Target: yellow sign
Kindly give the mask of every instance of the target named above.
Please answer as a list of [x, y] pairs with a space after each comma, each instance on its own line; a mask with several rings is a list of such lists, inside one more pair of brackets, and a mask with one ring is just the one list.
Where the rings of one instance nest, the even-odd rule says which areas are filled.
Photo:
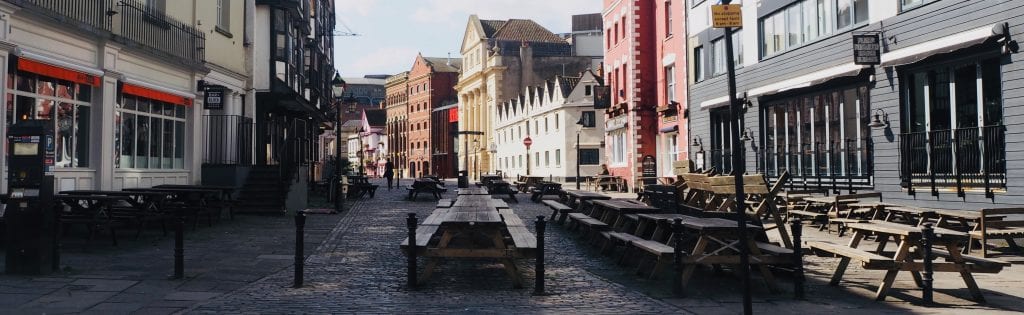
[[741, 5], [737, 4], [730, 4], [726, 5], [711, 5], [712, 19], [713, 28], [742, 27]]

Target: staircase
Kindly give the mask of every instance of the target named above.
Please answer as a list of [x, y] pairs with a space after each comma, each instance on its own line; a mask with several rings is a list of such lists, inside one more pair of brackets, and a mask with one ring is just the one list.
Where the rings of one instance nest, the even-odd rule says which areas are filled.
[[[279, 174], [280, 167], [275, 165], [254, 165], [250, 171], [245, 183], [241, 189], [236, 210], [239, 213], [266, 214], [280, 215], [285, 213], [285, 203], [290, 185], [281, 185], [280, 172]], [[283, 182], [289, 182], [286, 178]]]

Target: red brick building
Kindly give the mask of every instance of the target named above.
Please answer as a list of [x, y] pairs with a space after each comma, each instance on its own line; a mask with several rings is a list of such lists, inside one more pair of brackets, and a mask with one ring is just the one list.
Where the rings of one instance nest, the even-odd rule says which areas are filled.
[[[611, 90], [611, 107], [605, 111], [605, 148], [606, 155], [604, 163], [608, 165], [611, 174], [626, 178], [629, 187], [633, 188], [637, 177], [642, 175], [641, 163], [645, 158], [656, 160], [658, 133], [658, 74], [662, 60], [657, 59], [659, 46], [655, 42], [665, 38], [656, 36], [658, 19], [655, 1], [639, 0], [604, 0], [602, 15], [604, 20], [605, 52], [603, 71]], [[685, 37], [683, 32], [678, 37]]]
[[434, 109], [443, 106], [446, 102], [450, 103], [456, 99], [454, 87], [458, 80], [459, 70], [461, 66], [461, 59], [455, 58], [439, 58], [423, 57], [420, 53], [409, 72], [407, 84], [408, 88], [408, 141], [406, 149], [408, 156], [408, 166], [410, 176], [421, 176], [427, 174], [439, 174], [440, 169], [433, 162], [434, 153], [440, 153], [439, 149], [432, 146], [431, 130], [434, 125], [430, 116]]
[[658, 127], [657, 144], [657, 176], [674, 177], [672, 166], [673, 161], [687, 160], [689, 156], [688, 147], [688, 127], [685, 115], [687, 107], [686, 83], [688, 65], [687, 60], [686, 24], [684, 18], [686, 0], [668, 0], [664, 1], [655, 1], [655, 20], [652, 39], [654, 39], [656, 55], [653, 67], [657, 74], [656, 90], [657, 94]]

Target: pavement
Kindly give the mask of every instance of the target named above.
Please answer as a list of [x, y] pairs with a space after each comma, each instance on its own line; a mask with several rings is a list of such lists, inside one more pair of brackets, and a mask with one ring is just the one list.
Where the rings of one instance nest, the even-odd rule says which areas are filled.
[[[196, 313], [203, 314], [264, 313], [557, 313], [735, 314], [742, 312], [740, 279], [727, 267], [720, 271], [700, 268], [683, 298], [673, 297], [669, 272], [652, 279], [635, 275], [635, 266], [621, 266], [555, 223], [549, 224], [546, 235], [546, 296], [533, 296], [534, 260], [517, 261], [526, 282], [523, 289], [513, 289], [500, 264], [484, 260], [444, 261], [429, 282], [414, 289], [406, 287], [406, 259], [397, 246], [406, 237], [405, 218], [410, 211], [422, 219], [434, 209], [436, 202], [426, 197], [414, 202], [404, 200], [406, 188], [390, 190], [379, 188], [375, 197], [346, 203], [346, 211], [336, 215], [311, 215], [307, 221], [305, 286], [292, 288], [294, 224], [291, 216], [241, 216], [189, 232], [186, 241], [186, 279], [171, 281], [173, 236], [161, 236], [158, 228], [147, 231], [136, 241], [125, 235], [119, 247], [111, 247], [103, 236], [86, 245], [82, 230], [62, 238], [63, 271], [42, 277], [0, 275], [0, 313], [26, 314], [79, 313], [124, 314]], [[1011, 313], [1024, 311], [1024, 257], [1003, 256], [1016, 264], [998, 274], [975, 275], [989, 302], [982, 304], [974, 303], [957, 274], [936, 273], [936, 306], [922, 305], [919, 291], [908, 274], [901, 274], [886, 301], [878, 302], [872, 298], [884, 272], [863, 270], [853, 263], [839, 287], [826, 284], [838, 259], [806, 256], [807, 299], [793, 300], [791, 277], [778, 273], [780, 292], [770, 292], [756, 273], [752, 273], [753, 311], [760, 313], [853, 314], [866, 313]], [[533, 232], [533, 217], [550, 214], [550, 209], [519, 194], [520, 203], [509, 203]], [[805, 240], [846, 241], [838, 236], [805, 228]], [[633, 194], [611, 193], [629, 199]], [[455, 198], [450, 190], [445, 197]]]

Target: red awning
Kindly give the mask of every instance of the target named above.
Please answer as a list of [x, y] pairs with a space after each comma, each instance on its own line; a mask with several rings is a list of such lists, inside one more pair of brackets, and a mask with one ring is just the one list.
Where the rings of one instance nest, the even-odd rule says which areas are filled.
[[100, 86], [100, 78], [96, 76], [79, 72], [24, 58], [18, 58], [17, 65], [18, 70], [29, 72], [45, 76], [87, 85], [96, 86]]
[[193, 102], [192, 98], [177, 95], [148, 88], [125, 83], [123, 84], [122, 93], [170, 103], [185, 106], [192, 106]]

